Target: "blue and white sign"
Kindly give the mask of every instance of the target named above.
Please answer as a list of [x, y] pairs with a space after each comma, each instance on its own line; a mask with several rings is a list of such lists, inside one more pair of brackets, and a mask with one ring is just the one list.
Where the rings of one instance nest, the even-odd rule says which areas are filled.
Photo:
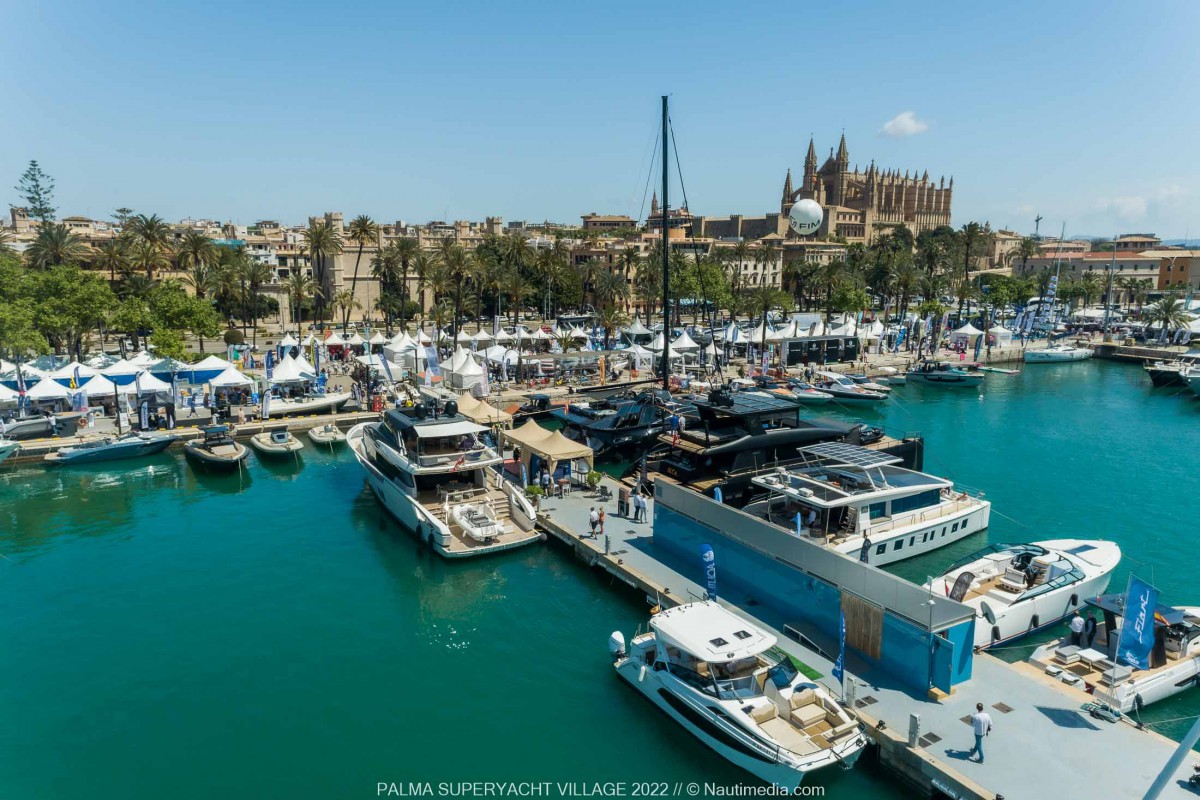
[[707, 544], [703, 544], [700, 548], [701, 559], [704, 567], [706, 589], [709, 600], [717, 600], [717, 582], [715, 560], [715, 553], [712, 547]]
[[1130, 575], [1126, 596], [1123, 621], [1121, 628], [1117, 652], [1117, 661], [1141, 669], [1149, 669], [1149, 657], [1154, 645], [1155, 611], [1158, 600], [1158, 590], [1135, 575]]
[[841, 611], [839, 618], [839, 654], [831, 670], [831, 674], [840, 682], [844, 680], [845, 656], [845, 638], [846, 628], [844, 611]]

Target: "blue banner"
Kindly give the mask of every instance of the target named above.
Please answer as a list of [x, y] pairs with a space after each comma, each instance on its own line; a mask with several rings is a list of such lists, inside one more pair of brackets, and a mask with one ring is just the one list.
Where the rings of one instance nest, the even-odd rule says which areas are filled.
[[275, 361], [275, 353], [272, 351], [267, 351], [265, 358], [265, 370], [266, 378], [269, 382], [273, 377], [273, 373]]
[[441, 373], [437, 349], [435, 346], [427, 346], [425, 349], [426, 363], [426, 373], [433, 376], [439, 376]]
[[840, 682], [844, 680], [845, 654], [845, 635], [846, 629], [844, 611], [839, 614], [839, 654], [831, 670], [831, 674]]
[[1141, 669], [1149, 669], [1149, 657], [1154, 645], [1155, 610], [1158, 602], [1158, 590], [1135, 575], [1131, 575], [1125, 597], [1124, 613], [1117, 652], [1117, 661]]
[[712, 547], [707, 544], [703, 544], [700, 548], [701, 559], [704, 566], [705, 578], [707, 594], [709, 600], [717, 600], [717, 585], [715, 559], [715, 553]]
[[719, 503], [723, 503], [723, 493], [720, 487], [714, 487], [713, 492], [714, 499]]

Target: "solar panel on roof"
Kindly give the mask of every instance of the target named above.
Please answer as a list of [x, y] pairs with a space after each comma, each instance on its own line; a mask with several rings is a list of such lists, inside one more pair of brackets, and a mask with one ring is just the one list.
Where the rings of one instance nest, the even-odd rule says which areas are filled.
[[901, 463], [902, 459], [896, 456], [841, 442], [825, 442], [806, 446], [798, 449], [802, 454], [831, 459], [845, 464], [863, 467], [874, 467]]

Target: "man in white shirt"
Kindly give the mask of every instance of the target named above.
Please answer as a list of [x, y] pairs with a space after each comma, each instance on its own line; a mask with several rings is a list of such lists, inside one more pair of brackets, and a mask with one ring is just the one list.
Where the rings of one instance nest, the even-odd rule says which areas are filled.
[[1081, 642], [1081, 637], [1085, 626], [1085, 622], [1078, 611], [1074, 611], [1069, 626], [1071, 632], [1070, 639], [1070, 644], [1076, 646], [1080, 646]]
[[977, 703], [976, 708], [976, 713], [971, 717], [975, 739], [975, 744], [968, 754], [968, 760], [972, 756], [978, 753], [978, 763], [984, 763], [983, 738], [990, 733], [992, 726], [992, 720], [989, 714], [983, 711], [984, 707], [982, 703]]
[[595, 507], [592, 507], [589, 514], [590, 532], [590, 538], [595, 538], [597, 531], [597, 527], [599, 523], [599, 515]]

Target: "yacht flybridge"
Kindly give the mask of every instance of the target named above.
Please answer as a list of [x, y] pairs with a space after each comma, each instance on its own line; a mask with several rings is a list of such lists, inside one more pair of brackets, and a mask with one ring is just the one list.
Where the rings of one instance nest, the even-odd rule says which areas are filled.
[[994, 544], [960, 560], [926, 586], [935, 592], [974, 608], [978, 617], [975, 628], [975, 647], [986, 648], [1008, 642], [1056, 623], [1080, 608], [1084, 598], [1105, 592], [1122, 553], [1116, 543], [1100, 540], [1053, 540], [1027, 544]]
[[952, 481], [898, 466], [902, 459], [886, 453], [843, 443], [829, 442], [798, 448], [805, 463], [760, 474], [750, 481], [766, 495], [746, 505], [744, 510], [844, 554], [879, 566], [926, 553], [985, 529], [990, 521], [990, 502], [954, 487]]
[[489, 429], [459, 415], [456, 402], [420, 402], [414, 406], [386, 411], [381, 422], [359, 424], [347, 433], [347, 443], [367, 475], [367, 482], [381, 504], [411, 532], [445, 557], [454, 558], [482, 555], [524, 546], [542, 538], [534, 528], [536, 512], [520, 488], [491, 467], [502, 463], [502, 456], [478, 437]]
[[1028, 661], [1051, 675], [1073, 684], [1082, 684], [1097, 700], [1124, 713], [1172, 696], [1195, 686], [1200, 679], [1200, 608], [1158, 605], [1153, 612], [1154, 642], [1149, 659], [1150, 669], [1142, 670], [1115, 661], [1114, 657], [1125, 617], [1125, 593], [1117, 593], [1086, 599], [1087, 608], [1102, 614], [1093, 642], [1074, 645], [1064, 638], [1050, 642], [1036, 649]]
[[634, 636], [626, 653], [624, 636], [614, 631], [609, 642], [617, 674], [713, 751], [766, 782], [791, 790], [800, 785], [807, 773], [831, 765], [851, 766], [867, 743], [860, 726], [828, 691], [799, 674], [787, 654], [776, 647], [776, 638], [714, 602], [702, 601], [667, 609], [650, 618], [650, 631]]

